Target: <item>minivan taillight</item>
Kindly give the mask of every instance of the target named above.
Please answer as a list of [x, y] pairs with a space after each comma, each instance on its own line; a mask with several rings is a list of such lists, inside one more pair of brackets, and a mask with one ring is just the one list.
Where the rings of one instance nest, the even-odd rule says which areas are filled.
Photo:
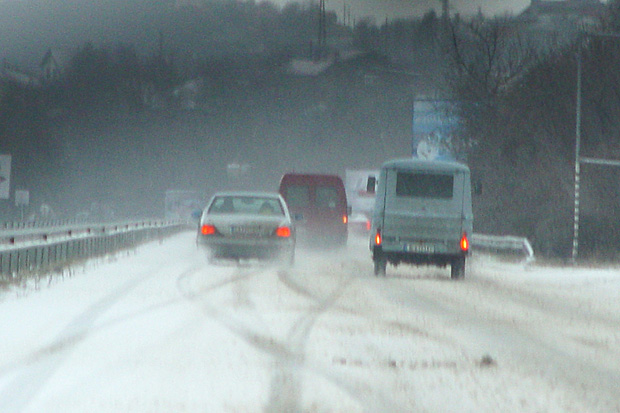
[[463, 252], [467, 252], [469, 249], [469, 241], [466, 233], [463, 233], [462, 237], [460, 241], [460, 247]]
[[215, 234], [216, 230], [215, 225], [205, 224], [201, 226], [201, 234], [204, 235], [211, 235]]
[[343, 224], [347, 224], [348, 222], [348, 217], [347, 215], [343, 215], [342, 218], [342, 220]]
[[375, 245], [380, 246], [382, 243], [382, 238], [380, 230], [377, 230], [377, 232], [374, 239], [375, 243]]
[[275, 234], [276, 232], [276, 236], [286, 238], [291, 236], [291, 230], [289, 227], [283, 226], [277, 228]]

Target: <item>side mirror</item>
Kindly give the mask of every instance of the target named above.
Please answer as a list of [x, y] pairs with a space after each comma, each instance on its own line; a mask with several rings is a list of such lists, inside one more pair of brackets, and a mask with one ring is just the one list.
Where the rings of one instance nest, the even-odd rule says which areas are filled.
[[369, 194], [370, 193], [374, 194], [376, 191], [375, 192], [376, 184], [376, 177], [372, 176], [369, 176], [367, 181], [366, 190]]

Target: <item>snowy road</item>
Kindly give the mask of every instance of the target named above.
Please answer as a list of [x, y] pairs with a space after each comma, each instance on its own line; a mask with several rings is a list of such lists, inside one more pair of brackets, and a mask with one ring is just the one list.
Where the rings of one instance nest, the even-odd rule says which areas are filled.
[[388, 278], [375, 278], [365, 241], [352, 239], [347, 250], [323, 253], [299, 251], [296, 265], [288, 271], [256, 266], [209, 265], [195, 246], [192, 232], [140, 247], [137, 251], [76, 269], [72, 275], [0, 293], [0, 411], [5, 412], [292, 412], [616, 412], [620, 411], [620, 269], [550, 268], [502, 263], [483, 257], [472, 259], [465, 280], [451, 282], [447, 268], [388, 267]]

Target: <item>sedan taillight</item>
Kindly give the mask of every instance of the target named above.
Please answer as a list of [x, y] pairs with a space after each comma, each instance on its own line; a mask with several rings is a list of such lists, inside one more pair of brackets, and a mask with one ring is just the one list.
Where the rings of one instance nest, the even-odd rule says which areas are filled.
[[289, 227], [285, 226], [282, 226], [277, 228], [275, 234], [277, 235], [275, 236], [286, 238], [291, 236], [291, 230]]
[[201, 226], [201, 234], [204, 235], [211, 235], [215, 234], [216, 230], [215, 225], [205, 224]]

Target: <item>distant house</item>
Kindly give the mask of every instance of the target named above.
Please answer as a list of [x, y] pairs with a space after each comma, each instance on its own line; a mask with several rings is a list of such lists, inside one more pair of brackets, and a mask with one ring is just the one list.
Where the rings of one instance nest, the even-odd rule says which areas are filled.
[[40, 84], [38, 77], [26, 71], [20, 69], [15, 66], [10, 64], [4, 61], [0, 67], [0, 80], [19, 84], [23, 86], [32, 87], [38, 87]]
[[41, 62], [40, 66], [42, 73], [42, 79], [44, 83], [53, 83], [61, 79], [70, 63], [71, 59], [70, 53], [61, 50], [49, 48], [45, 54]]
[[334, 58], [330, 57], [328, 58], [319, 60], [311, 59], [304, 59], [298, 58], [292, 59], [289, 63], [288, 68], [288, 73], [303, 76], [316, 76], [322, 73], [328, 69], [334, 62]]
[[537, 32], [558, 33], [574, 33], [585, 28], [595, 28], [599, 26], [606, 10], [606, 6], [599, 0], [531, 0], [530, 6], [525, 9], [518, 17], [521, 22], [527, 25], [529, 29]]

